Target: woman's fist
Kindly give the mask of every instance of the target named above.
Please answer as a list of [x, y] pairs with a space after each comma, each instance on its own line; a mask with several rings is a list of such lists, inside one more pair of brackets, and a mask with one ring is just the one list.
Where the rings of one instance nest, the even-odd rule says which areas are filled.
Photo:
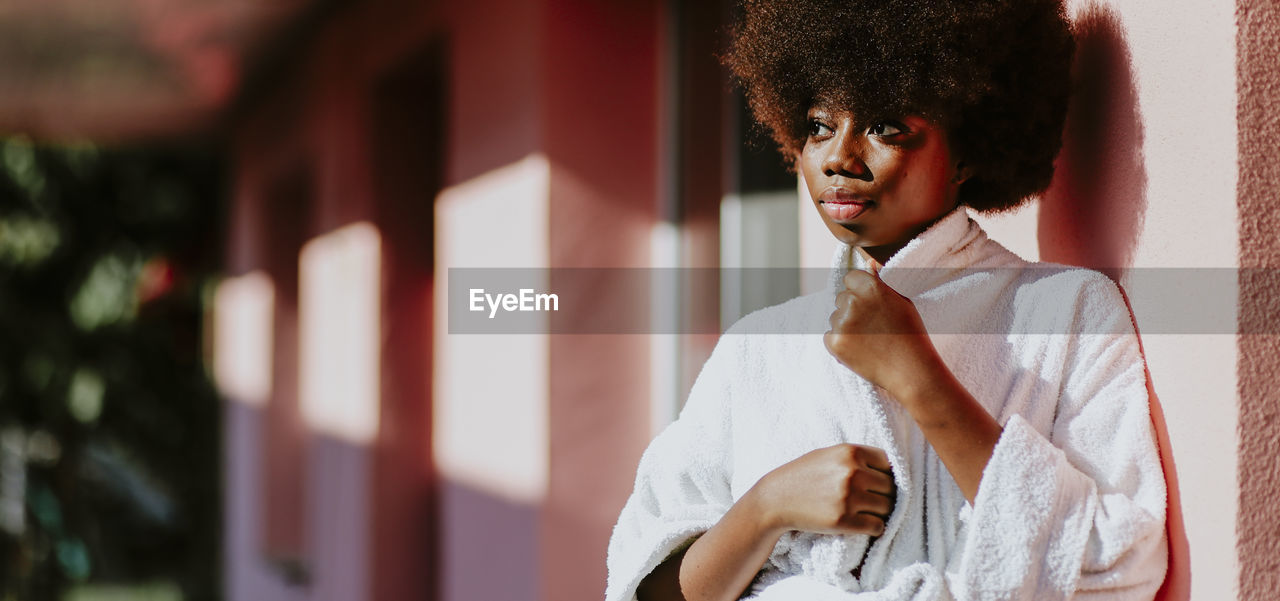
[[862, 445], [840, 444], [810, 452], [768, 473], [761, 481], [761, 496], [771, 524], [778, 530], [794, 530], [830, 534], [854, 534], [881, 535], [895, 504], [896, 488], [887, 456], [881, 449]]
[[829, 318], [831, 328], [824, 336], [825, 347], [838, 361], [867, 380], [895, 394], [910, 384], [913, 374], [923, 373], [937, 357], [924, 325], [913, 303], [879, 278], [877, 266], [873, 266], [871, 273], [852, 269], [844, 278], [844, 289], [836, 296], [835, 309]]

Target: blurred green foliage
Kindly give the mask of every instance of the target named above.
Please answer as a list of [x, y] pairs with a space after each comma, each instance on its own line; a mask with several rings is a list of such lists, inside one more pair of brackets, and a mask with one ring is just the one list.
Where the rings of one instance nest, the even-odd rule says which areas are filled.
[[170, 582], [189, 600], [218, 599], [220, 511], [220, 410], [202, 362], [203, 291], [218, 264], [223, 177], [217, 153], [205, 149], [165, 147], [102, 149], [87, 145], [52, 147], [13, 137], [0, 140], [0, 600], [61, 600], [86, 586]]

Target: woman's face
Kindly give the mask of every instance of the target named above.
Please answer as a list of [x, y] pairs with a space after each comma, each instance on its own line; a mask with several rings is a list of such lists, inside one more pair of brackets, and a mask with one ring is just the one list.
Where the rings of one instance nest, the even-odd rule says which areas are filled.
[[800, 169], [814, 203], [827, 226], [838, 239], [852, 246], [861, 246], [882, 263], [911, 239], [956, 206], [957, 191], [964, 172], [951, 155], [945, 131], [940, 125], [917, 116], [871, 123], [860, 121], [850, 112], [816, 107], [809, 111], [809, 132], [800, 157]]

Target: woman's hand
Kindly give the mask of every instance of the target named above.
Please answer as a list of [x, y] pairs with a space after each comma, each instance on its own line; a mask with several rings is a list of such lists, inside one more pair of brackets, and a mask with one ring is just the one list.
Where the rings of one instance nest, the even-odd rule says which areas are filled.
[[894, 506], [896, 488], [885, 452], [877, 448], [848, 444], [841, 444], [810, 452], [768, 473], [738, 500], [714, 526], [696, 540], [685, 552], [672, 555], [641, 581], [637, 595], [641, 601], [730, 601], [741, 597], [774, 548], [780, 536], [790, 530], [837, 534], [860, 533], [879, 537]]
[[867, 380], [885, 389], [900, 399], [920, 375], [935, 372], [941, 361], [912, 302], [894, 290], [878, 277], [879, 265], [873, 262], [871, 273], [853, 269], [844, 276], [845, 289], [837, 295], [835, 309], [830, 317], [831, 328], [824, 336], [824, 342], [829, 352], [844, 365]]
[[760, 482], [758, 492], [766, 521], [778, 531], [795, 530], [828, 534], [854, 534], [881, 535], [895, 504], [896, 486], [887, 457], [881, 449], [862, 445], [840, 444], [810, 452], [768, 473]]

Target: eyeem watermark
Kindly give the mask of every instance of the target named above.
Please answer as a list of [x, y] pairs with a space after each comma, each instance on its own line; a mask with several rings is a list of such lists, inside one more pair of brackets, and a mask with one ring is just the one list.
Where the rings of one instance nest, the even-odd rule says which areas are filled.
[[517, 294], [487, 294], [483, 288], [471, 288], [469, 294], [470, 305], [469, 309], [473, 312], [480, 312], [488, 310], [488, 318], [493, 319], [500, 308], [506, 312], [559, 311], [559, 300], [557, 295], [553, 293], [538, 293], [530, 288], [520, 288]]
[[[810, 294], [828, 294], [817, 302], [794, 305], [786, 320], [748, 320], [733, 331], [741, 333], [822, 335], [830, 327], [829, 318], [834, 306], [831, 269], [765, 268], [447, 268], [448, 334], [719, 334], [752, 311], [800, 296], [803, 283]], [[1280, 268], [1129, 268], [1120, 273], [1119, 289], [1113, 289], [1101, 274], [1067, 266], [1045, 265], [1013, 268], [902, 268], [881, 274], [888, 284], [908, 286], [931, 334], [1037, 335], [1114, 334], [1117, 327], [1127, 330], [1132, 319], [1118, 298], [1127, 300], [1139, 332], [1144, 335], [1176, 334], [1280, 335], [1280, 309], [1270, 291], [1280, 290]], [[966, 295], [917, 295], [922, 286], [944, 281], [951, 291], [962, 285]], [[1082, 300], [1117, 310], [1114, 315], [1082, 305]]]

